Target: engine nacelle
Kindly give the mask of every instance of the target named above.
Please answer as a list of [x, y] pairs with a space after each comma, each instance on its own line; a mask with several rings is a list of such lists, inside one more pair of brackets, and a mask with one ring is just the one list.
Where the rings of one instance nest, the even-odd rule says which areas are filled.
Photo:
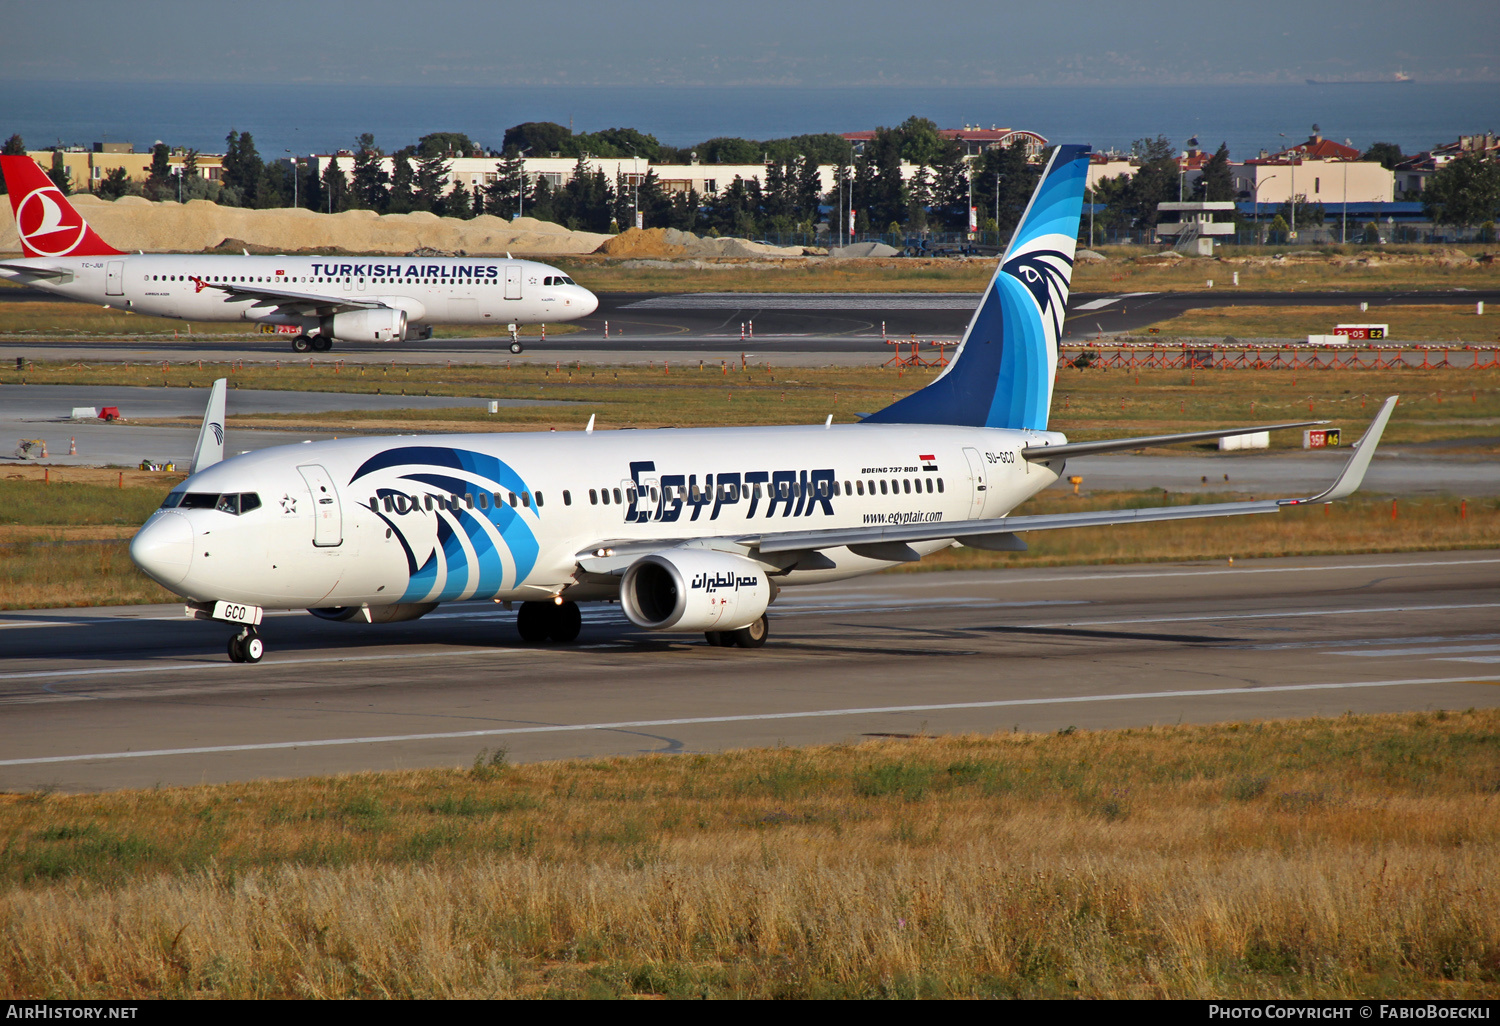
[[752, 624], [764, 614], [772, 599], [772, 586], [762, 566], [750, 560], [728, 553], [687, 549], [648, 555], [637, 560], [625, 571], [620, 590], [620, 603], [629, 621], [648, 630], [719, 631], [735, 630]]
[[407, 315], [403, 309], [366, 309], [335, 314], [321, 319], [320, 330], [324, 336], [352, 342], [386, 342], [403, 340], [406, 331]]
[[369, 605], [312, 608], [307, 611], [322, 619], [339, 622], [351, 622], [380, 624], [406, 621], [418, 619], [436, 608], [437, 603], [404, 603], [398, 604], [373, 606]]

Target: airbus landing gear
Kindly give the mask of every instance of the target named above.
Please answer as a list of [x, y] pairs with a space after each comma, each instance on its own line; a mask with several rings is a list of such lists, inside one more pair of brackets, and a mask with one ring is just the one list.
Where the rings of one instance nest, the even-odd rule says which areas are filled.
[[303, 333], [296, 336], [293, 341], [293, 348], [295, 352], [304, 353], [311, 351], [324, 352], [331, 350], [333, 343], [333, 338], [319, 334], [311, 334]]
[[320, 335], [322, 334], [311, 337], [311, 345], [314, 351], [321, 352], [326, 352], [332, 349], [334, 340], [330, 337]]
[[518, 340], [513, 340], [510, 344], [509, 348], [511, 353], [516, 354], [521, 354], [524, 350], [522, 343]]
[[581, 613], [576, 603], [570, 601], [559, 604], [550, 602], [523, 602], [518, 612], [516, 624], [522, 640], [529, 644], [538, 644], [550, 640], [564, 645], [576, 640], [581, 630]]
[[305, 353], [311, 350], [313, 345], [312, 337], [304, 333], [296, 336], [293, 341], [293, 348], [296, 353]]
[[256, 630], [252, 627], [246, 627], [230, 639], [228, 645], [228, 655], [233, 662], [242, 663], [246, 662], [253, 663], [259, 662], [264, 654], [264, 643]]
[[518, 328], [517, 324], [512, 323], [508, 325], [511, 338], [509, 347], [512, 354], [521, 354], [523, 351], [523, 346], [519, 339]]
[[763, 615], [753, 623], [743, 628], [726, 631], [705, 631], [705, 637], [709, 646], [720, 647], [756, 648], [764, 646], [768, 637], [768, 623], [767, 616]]

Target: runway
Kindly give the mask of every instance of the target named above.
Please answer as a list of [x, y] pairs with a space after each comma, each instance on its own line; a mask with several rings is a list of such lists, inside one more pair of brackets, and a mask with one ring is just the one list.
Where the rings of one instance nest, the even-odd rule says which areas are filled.
[[[511, 357], [506, 339], [496, 337], [414, 340], [396, 345], [337, 342], [332, 353], [294, 356], [287, 336], [252, 335], [118, 341], [70, 339], [7, 340], [0, 343], [0, 364], [15, 360], [222, 360], [232, 356], [252, 359], [440, 362], [448, 359], [497, 364], [513, 360], [578, 360], [597, 364], [740, 359], [783, 366], [880, 364], [893, 354], [886, 339], [955, 339], [962, 335], [979, 300], [979, 293], [601, 293], [598, 311], [572, 325], [579, 330], [543, 341], [527, 337], [525, 356]], [[1458, 290], [1310, 292], [1267, 292], [1223, 288], [1189, 292], [1078, 293], [1071, 297], [1063, 341], [1081, 340], [1135, 331], [1193, 309], [1234, 305], [1288, 305], [1344, 308], [1350, 318], [1374, 318], [1382, 305], [1500, 302], [1500, 290]], [[0, 301], [53, 299], [35, 289], [0, 289]], [[1370, 304], [1370, 313], [1357, 313], [1360, 301]]]
[[671, 754], [967, 731], [1043, 731], [1493, 705], [1500, 700], [1500, 550], [962, 573], [892, 574], [785, 592], [772, 609], [772, 640], [763, 650], [710, 649], [699, 637], [638, 632], [611, 606], [588, 608], [580, 643], [567, 648], [521, 646], [510, 614], [490, 603], [454, 604], [414, 623], [359, 628], [294, 613], [267, 617], [268, 656], [259, 666], [232, 664], [223, 653], [230, 627], [183, 619], [177, 606], [0, 613], [0, 788], [79, 791], [470, 763], [481, 748], [504, 747], [516, 761], [651, 752]]

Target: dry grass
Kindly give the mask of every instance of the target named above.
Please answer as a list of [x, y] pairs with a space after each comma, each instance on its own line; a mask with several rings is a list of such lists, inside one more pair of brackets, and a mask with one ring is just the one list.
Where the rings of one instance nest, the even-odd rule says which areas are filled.
[[1435, 305], [1379, 306], [1375, 311], [1361, 313], [1353, 303], [1342, 309], [1317, 306], [1236, 306], [1194, 310], [1155, 325], [1162, 335], [1169, 337], [1197, 337], [1302, 338], [1310, 334], [1331, 334], [1335, 323], [1389, 323], [1389, 337], [1394, 343], [1415, 342], [1495, 343], [1500, 337], [1500, 318], [1492, 309], [1489, 316], [1479, 316], [1473, 303], [1449, 306]]
[[482, 753], [472, 768], [77, 796], [22, 795], [2, 805], [0, 989], [17, 998], [642, 996], [745, 997], [1495, 997], [1500, 994], [1500, 905], [1491, 892], [1499, 849], [1500, 711], [1472, 711], [1048, 735], [966, 736], [716, 755], [574, 761], [505, 768]]
[[[1102, 247], [1105, 262], [1079, 261], [1073, 273], [1074, 292], [1191, 291], [1204, 289], [1209, 278], [1219, 288], [1230, 287], [1233, 272], [1240, 272], [1240, 289], [1315, 291], [1330, 289], [1390, 290], [1448, 288], [1492, 288], [1500, 278], [1500, 265], [1447, 266], [1441, 256], [1455, 252], [1451, 247], [1409, 246], [1359, 247], [1321, 247], [1312, 253], [1279, 247], [1232, 247], [1223, 258], [1156, 262], [1160, 250], [1141, 247]], [[562, 257], [553, 261], [595, 291], [653, 292], [739, 291], [762, 292], [873, 292], [980, 291], [994, 273], [994, 259], [867, 259], [836, 261], [788, 261], [782, 266], [759, 260], [749, 266], [729, 261], [714, 267], [696, 268], [687, 263], [669, 268], [631, 267], [602, 256]], [[1494, 247], [1466, 247], [1472, 257], [1493, 251]]]

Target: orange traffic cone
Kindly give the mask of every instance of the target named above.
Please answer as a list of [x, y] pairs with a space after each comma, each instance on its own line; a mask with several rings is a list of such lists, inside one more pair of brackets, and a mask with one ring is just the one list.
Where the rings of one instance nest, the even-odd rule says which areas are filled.
[[77, 456], [76, 441], [75, 437], [70, 436], [70, 446], [68, 455], [73, 456]]

